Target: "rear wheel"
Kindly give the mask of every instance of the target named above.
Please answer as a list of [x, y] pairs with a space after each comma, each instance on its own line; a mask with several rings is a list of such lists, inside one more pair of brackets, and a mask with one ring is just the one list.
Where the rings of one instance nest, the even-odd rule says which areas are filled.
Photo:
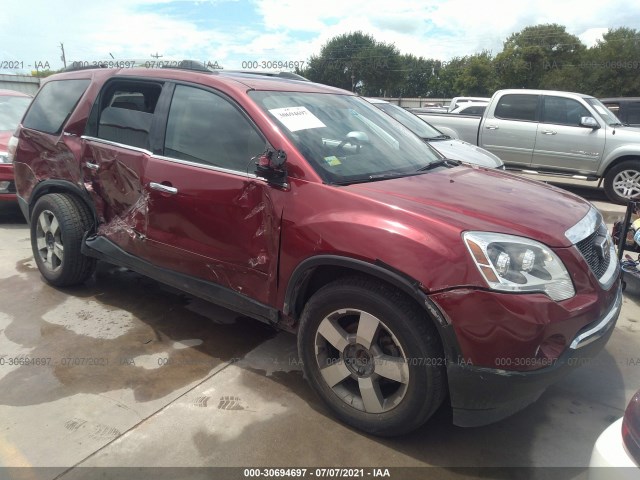
[[96, 261], [81, 254], [81, 247], [84, 234], [91, 228], [92, 218], [89, 209], [81, 202], [69, 195], [63, 194], [48, 194], [38, 199], [31, 216], [31, 241], [34, 258], [41, 273], [47, 282], [56, 286], [69, 286], [84, 282], [90, 277], [95, 269]]
[[298, 340], [298, 348], [306, 377], [319, 395], [342, 421], [369, 433], [387, 436], [403, 434], [421, 426], [441, 404], [446, 392], [443, 354], [435, 329], [423, 311], [399, 291], [373, 280], [355, 277], [333, 282], [317, 291], [306, 305], [301, 318]]
[[604, 181], [604, 187], [607, 197], [613, 202], [623, 204], [634, 198], [640, 199], [640, 160], [628, 160], [613, 166], [606, 175]]

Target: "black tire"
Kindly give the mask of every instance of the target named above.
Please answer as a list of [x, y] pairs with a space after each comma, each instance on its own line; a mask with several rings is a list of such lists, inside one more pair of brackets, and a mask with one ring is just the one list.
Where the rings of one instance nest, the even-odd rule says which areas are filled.
[[[306, 378], [314, 389], [340, 420], [356, 428], [378, 436], [391, 436], [405, 434], [423, 425], [442, 403], [446, 393], [446, 379], [444, 354], [435, 328], [424, 311], [401, 292], [376, 280], [360, 277], [350, 277], [332, 282], [318, 290], [306, 304], [301, 317], [298, 335], [298, 349]], [[335, 324], [343, 330], [335, 330], [341, 335], [346, 334], [349, 342], [341, 344], [342, 352], [327, 340]], [[385, 366], [406, 364], [398, 375], [407, 381], [391, 380]], [[363, 335], [359, 337], [361, 325], [377, 325], [376, 334], [365, 335], [367, 329], [363, 326]], [[334, 377], [323, 368], [321, 373], [321, 363], [340, 372]], [[348, 376], [331, 386], [332, 380], [342, 377], [348, 370]], [[361, 344], [357, 342], [370, 336], [372, 340]], [[374, 408], [367, 408], [365, 397]], [[379, 392], [373, 396], [362, 392]], [[389, 362], [389, 357], [395, 357], [393, 362]], [[377, 388], [369, 388], [377, 383]], [[323, 372], [330, 380], [326, 381]]]
[[607, 173], [604, 179], [604, 189], [607, 196], [612, 202], [620, 204], [626, 204], [630, 199], [635, 198], [640, 199], [640, 160], [627, 160], [613, 166]]
[[63, 287], [79, 284], [87, 280], [94, 272], [96, 265], [96, 260], [85, 256], [81, 253], [81, 247], [84, 234], [91, 229], [93, 224], [91, 212], [85, 204], [68, 194], [46, 194], [37, 201], [31, 215], [31, 241], [34, 258], [41, 273], [47, 282], [54, 286]]

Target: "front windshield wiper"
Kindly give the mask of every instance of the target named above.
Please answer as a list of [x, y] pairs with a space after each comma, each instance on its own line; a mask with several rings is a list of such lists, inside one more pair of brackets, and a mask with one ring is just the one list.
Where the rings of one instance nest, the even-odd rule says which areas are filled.
[[373, 174], [368, 176], [368, 177], [349, 180], [339, 181], [330, 182], [331, 185], [335, 185], [340, 186], [348, 185], [360, 183], [366, 183], [384, 180], [391, 179], [399, 178], [416, 175], [419, 172], [414, 171], [413, 172], [397, 173], [391, 173]]
[[445, 158], [440, 160], [434, 161], [428, 164], [421, 167], [417, 170], [418, 172], [427, 171], [441, 166], [445, 166], [450, 168], [461, 165], [463, 163], [459, 160], [449, 159]]
[[446, 140], [452, 138], [448, 135], [443, 134], [433, 137], [424, 137], [424, 140], [429, 141]]

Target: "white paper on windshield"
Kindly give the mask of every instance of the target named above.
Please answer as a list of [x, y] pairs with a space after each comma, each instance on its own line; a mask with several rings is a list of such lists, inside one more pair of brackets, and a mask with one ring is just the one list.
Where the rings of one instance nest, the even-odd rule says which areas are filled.
[[305, 107], [302, 106], [298, 107], [289, 107], [273, 109], [269, 110], [276, 118], [284, 124], [284, 126], [292, 132], [300, 130], [327, 127], [322, 122]]
[[603, 107], [599, 105], [593, 105], [593, 106], [601, 115], [605, 115], [606, 116], [608, 112], [608, 110]]

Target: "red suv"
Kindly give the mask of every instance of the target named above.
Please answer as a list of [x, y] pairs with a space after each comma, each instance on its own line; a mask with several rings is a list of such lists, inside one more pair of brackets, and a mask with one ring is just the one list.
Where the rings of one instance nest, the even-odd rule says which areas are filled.
[[597, 354], [609, 338], [621, 307], [619, 268], [610, 237], [597, 210], [577, 196], [500, 171], [466, 166], [443, 157], [395, 120], [349, 92], [309, 82], [251, 74], [173, 69], [88, 69], [47, 77], [10, 144], [21, 208], [30, 223], [34, 258], [45, 280], [56, 286], [76, 285], [91, 276], [97, 259], [120, 265], [216, 303], [297, 334], [299, 354], [308, 381], [338, 418], [362, 430], [381, 435], [401, 434], [422, 425], [447, 397], [457, 425], [472, 426], [497, 421], [527, 406], [566, 371]]

